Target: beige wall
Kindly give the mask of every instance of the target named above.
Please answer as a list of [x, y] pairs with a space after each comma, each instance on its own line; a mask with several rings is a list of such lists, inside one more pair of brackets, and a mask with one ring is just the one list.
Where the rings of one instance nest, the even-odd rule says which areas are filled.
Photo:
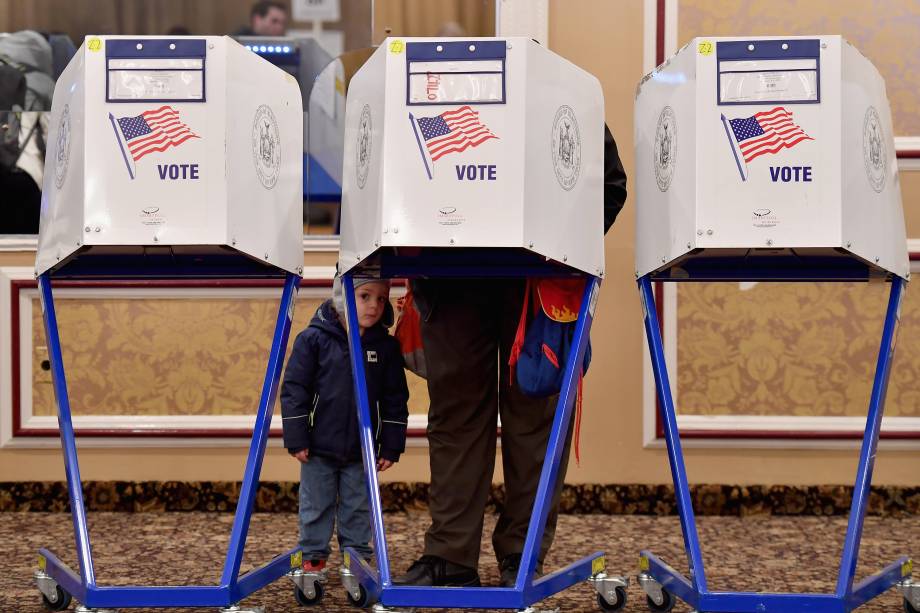
[[[567, 477], [570, 482], [603, 483], [666, 483], [671, 481], [664, 449], [642, 449], [642, 375], [644, 338], [638, 299], [633, 277], [635, 203], [632, 197], [607, 239], [607, 278], [602, 291], [593, 333], [594, 353], [591, 371], [586, 379], [580, 467], [572, 463]], [[642, 1], [554, 1], [550, 5], [550, 48], [598, 76], [604, 87], [608, 122], [618, 142], [627, 173], [633, 175], [632, 111], [634, 88], [642, 73]], [[852, 483], [857, 450], [801, 450], [689, 449], [687, 455], [690, 481], [742, 484], [795, 484]], [[246, 454], [244, 448], [195, 450], [167, 449], [110, 450], [88, 449], [81, 454], [83, 479], [206, 479], [210, 480], [239, 479]], [[0, 480], [58, 480], [64, 476], [59, 450], [0, 451]], [[920, 451], [880, 451], [874, 481], [878, 484], [920, 484]], [[411, 448], [397, 467], [384, 475], [385, 480], [415, 481], [428, 479], [427, 448]], [[902, 174], [902, 189], [912, 235], [920, 236], [920, 215], [915, 211], [920, 192], [920, 172]], [[264, 480], [295, 480], [296, 466], [280, 448], [268, 452], [263, 469]], [[0, 254], [0, 266], [16, 259], [22, 265], [31, 265], [31, 256]], [[307, 264], [331, 263], [333, 255], [307, 257]]]

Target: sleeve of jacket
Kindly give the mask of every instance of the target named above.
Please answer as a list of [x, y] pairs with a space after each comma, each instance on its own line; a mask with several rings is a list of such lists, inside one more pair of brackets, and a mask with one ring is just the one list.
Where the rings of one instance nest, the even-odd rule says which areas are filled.
[[379, 457], [396, 462], [405, 449], [406, 433], [408, 417], [408, 403], [409, 394], [400, 346], [397, 340], [391, 337], [388, 346], [386, 365], [386, 373], [383, 392], [380, 401], [380, 414]]
[[609, 129], [605, 123], [604, 146], [604, 233], [607, 233], [624, 205], [627, 195], [627, 178], [619, 156], [617, 146]]
[[315, 345], [311, 334], [305, 330], [299, 334], [295, 340], [284, 374], [281, 387], [281, 401], [284, 447], [293, 452], [302, 449], [309, 448], [309, 415], [312, 407], [314, 391], [315, 371], [317, 366]]

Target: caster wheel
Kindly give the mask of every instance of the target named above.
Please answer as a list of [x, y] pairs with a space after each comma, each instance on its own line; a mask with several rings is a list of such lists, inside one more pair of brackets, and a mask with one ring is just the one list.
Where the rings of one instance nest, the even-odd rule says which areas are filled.
[[309, 598], [299, 587], [295, 586], [294, 589], [294, 593], [295, 599], [300, 606], [313, 606], [319, 603], [322, 599], [324, 595], [324, 589], [321, 583], [317, 582], [314, 582], [314, 589], [315, 593], [313, 597]]
[[69, 593], [65, 591], [59, 586], [55, 586], [55, 596], [53, 600], [48, 598], [49, 597], [42, 593], [42, 602], [45, 608], [51, 611], [61, 611], [67, 609], [71, 602], [72, 597]]
[[621, 610], [625, 607], [627, 600], [627, 593], [624, 587], [615, 587], [616, 600], [614, 602], [610, 602], [600, 593], [597, 594], [597, 601], [598, 605], [602, 611], [612, 612]]
[[346, 591], [347, 599], [351, 605], [358, 608], [368, 608], [372, 603], [371, 599], [363, 586], [359, 586], [360, 596], [357, 600], [350, 591]]
[[903, 606], [905, 613], [920, 613], [920, 611], [912, 606], [911, 602], [906, 598], [903, 601]]
[[647, 605], [650, 611], [657, 613], [667, 613], [671, 611], [675, 605], [675, 600], [671, 593], [663, 589], [662, 588], [663, 601], [660, 605], [655, 603], [651, 596], [647, 596]]

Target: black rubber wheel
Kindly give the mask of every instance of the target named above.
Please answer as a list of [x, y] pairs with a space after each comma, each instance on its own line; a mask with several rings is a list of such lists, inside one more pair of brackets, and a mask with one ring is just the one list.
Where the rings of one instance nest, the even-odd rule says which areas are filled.
[[627, 593], [624, 587], [615, 587], [616, 601], [612, 603], [608, 601], [604, 596], [597, 592], [597, 603], [601, 610], [611, 612], [619, 611], [623, 609], [627, 602]]
[[359, 586], [360, 596], [357, 600], [350, 591], [346, 591], [347, 599], [352, 606], [359, 608], [368, 608], [372, 603], [371, 599], [363, 586]]
[[294, 597], [298, 604], [302, 606], [313, 606], [318, 604], [322, 599], [324, 595], [324, 589], [321, 583], [317, 581], [314, 585], [315, 594], [313, 598], [308, 598], [306, 594], [301, 589], [295, 585], [294, 588]]
[[906, 597], [903, 601], [903, 606], [905, 613], [920, 613], [917, 609], [913, 607], [910, 601]]
[[671, 611], [675, 605], [675, 600], [669, 591], [662, 589], [663, 601], [660, 605], [656, 604], [652, 598], [647, 595], [647, 605], [650, 611], [657, 613], [667, 613]]
[[62, 589], [60, 586], [55, 586], [55, 597], [53, 601], [48, 598], [43, 592], [42, 595], [42, 601], [45, 608], [51, 611], [61, 611], [67, 609], [71, 602], [72, 598], [70, 594]]

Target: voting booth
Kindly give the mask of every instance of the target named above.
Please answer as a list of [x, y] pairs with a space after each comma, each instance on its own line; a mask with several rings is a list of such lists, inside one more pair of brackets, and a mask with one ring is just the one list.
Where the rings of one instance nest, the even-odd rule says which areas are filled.
[[[647, 551], [642, 551], [640, 581], [653, 611], [669, 611], [677, 597], [699, 611], [782, 613], [790, 611], [847, 612], [900, 582], [906, 591], [911, 567], [906, 557], [891, 564], [881, 572], [854, 585], [855, 568], [877, 444], [903, 289], [910, 275], [890, 111], [882, 77], [867, 58], [840, 36], [747, 38], [697, 38], [640, 81], [635, 106], [637, 177], [636, 272], [643, 302], [646, 329], [690, 571], [688, 579]], [[888, 281], [891, 289], [837, 587], [833, 595], [712, 592], [707, 585], [663, 349], [652, 283], [674, 281], [867, 281], [871, 279]]]
[[[604, 265], [603, 234], [603, 97], [598, 79], [527, 38], [480, 38], [474, 39], [387, 38], [351, 80], [346, 105], [341, 250], [338, 268], [346, 291], [349, 337], [375, 537], [376, 570], [352, 551], [346, 551], [345, 585], [354, 604], [402, 607], [473, 607], [522, 609], [580, 581], [592, 580], [603, 604], [625, 603], [625, 579], [606, 576], [603, 553], [594, 554], [548, 576], [535, 579], [534, 570], [575, 397], [576, 365], [582, 362]], [[485, 277], [564, 276], [585, 279], [578, 322], [542, 470], [542, 474], [515, 588], [439, 588], [392, 585], [382, 513], [353, 291], [354, 277], [420, 277]]]
[[[36, 270], [43, 310], [80, 571], [73, 571], [49, 550], [41, 549], [36, 579], [46, 607], [61, 611], [74, 598], [86, 607], [231, 606], [255, 590], [299, 567], [299, 548], [284, 553], [265, 566], [240, 576], [239, 572], [303, 261], [301, 221], [302, 100], [295, 78], [225, 37], [153, 37], [88, 36], [61, 76], [54, 91], [47, 153]], [[94, 572], [52, 290], [52, 280], [91, 278], [124, 279], [204, 278], [277, 278], [284, 288], [231, 538], [220, 586], [142, 587], [98, 587]]]

